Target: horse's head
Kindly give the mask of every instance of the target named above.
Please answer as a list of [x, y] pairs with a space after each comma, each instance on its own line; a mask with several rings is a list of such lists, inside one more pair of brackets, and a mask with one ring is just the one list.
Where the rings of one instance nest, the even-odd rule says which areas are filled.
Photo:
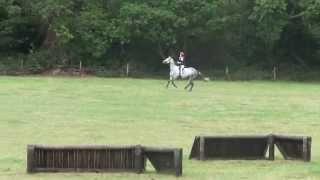
[[162, 62], [163, 64], [167, 64], [174, 63], [174, 61], [172, 57], [170, 55], [169, 57], [163, 60]]

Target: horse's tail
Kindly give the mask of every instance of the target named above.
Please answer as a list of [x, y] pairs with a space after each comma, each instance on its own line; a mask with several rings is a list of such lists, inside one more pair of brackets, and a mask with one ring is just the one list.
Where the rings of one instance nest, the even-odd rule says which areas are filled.
[[208, 77], [204, 77], [202, 73], [199, 71], [198, 72], [198, 76], [202, 78], [201, 79], [207, 82], [208, 81], [210, 81], [210, 78]]

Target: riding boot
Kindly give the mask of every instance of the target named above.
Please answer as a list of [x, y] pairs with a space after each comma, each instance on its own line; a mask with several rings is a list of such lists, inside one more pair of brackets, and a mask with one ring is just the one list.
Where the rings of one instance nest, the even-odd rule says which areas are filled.
[[182, 74], [184, 73], [184, 65], [181, 65], [180, 68], [180, 74], [182, 78]]

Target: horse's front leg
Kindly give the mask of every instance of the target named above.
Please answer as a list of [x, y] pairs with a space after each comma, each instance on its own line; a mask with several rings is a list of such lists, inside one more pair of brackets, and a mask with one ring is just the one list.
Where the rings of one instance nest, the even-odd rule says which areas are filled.
[[176, 88], [178, 88], [175, 83], [174, 80], [171, 80], [172, 85]]
[[168, 88], [171, 81], [170, 79], [167, 83], [166, 88]]

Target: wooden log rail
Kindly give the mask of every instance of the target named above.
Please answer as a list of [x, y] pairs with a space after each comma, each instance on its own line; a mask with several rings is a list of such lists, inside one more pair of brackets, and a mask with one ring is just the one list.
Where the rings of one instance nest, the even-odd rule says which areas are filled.
[[27, 173], [46, 172], [116, 172], [120, 171], [141, 173], [145, 171], [146, 161], [148, 158], [158, 173], [169, 173], [178, 176], [182, 176], [182, 149], [174, 148], [158, 148], [144, 147], [139, 145], [133, 146], [57, 146], [32, 145], [28, 145], [27, 150]]
[[269, 137], [267, 136], [197, 136], [194, 141], [194, 142], [189, 159], [195, 158], [200, 160], [213, 159], [250, 159], [254, 160], [259, 159], [266, 159], [265, 155], [267, 151], [268, 147]]
[[[189, 159], [207, 160], [208, 159], [243, 159], [250, 160], [265, 159], [274, 160], [274, 150], [275, 145], [280, 151], [284, 158], [290, 160], [296, 160], [311, 161], [311, 137], [303, 136], [288, 136], [269, 134], [271, 135], [259, 136], [196, 136], [194, 142]], [[265, 153], [269, 150], [268, 157]]]
[[27, 170], [29, 173], [36, 172], [92, 172], [115, 171], [127, 171], [141, 173], [143, 168], [142, 146], [125, 146], [121, 147], [109, 146], [52, 146], [32, 145], [28, 145], [27, 149]]

